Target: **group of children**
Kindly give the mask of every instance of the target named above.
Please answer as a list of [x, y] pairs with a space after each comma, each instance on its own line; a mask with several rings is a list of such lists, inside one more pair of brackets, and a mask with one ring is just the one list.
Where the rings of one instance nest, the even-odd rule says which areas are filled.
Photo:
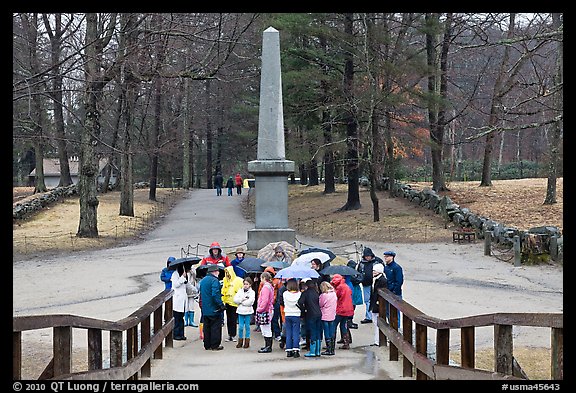
[[[268, 266], [263, 273], [247, 273], [238, 267], [246, 255], [243, 249], [237, 248], [233, 262], [223, 254], [219, 244], [215, 241], [210, 247], [209, 255], [201, 261], [201, 265], [215, 265], [220, 267], [207, 270], [216, 272], [223, 268], [224, 275], [220, 283], [221, 290], [216, 299], [222, 305], [220, 323], [224, 325], [224, 312], [226, 316], [227, 340], [237, 342], [236, 348], [250, 348], [251, 324], [256, 324], [256, 331], [260, 331], [265, 343], [257, 352], [266, 353], [272, 352], [273, 339], [280, 341], [279, 346], [286, 351], [288, 357], [299, 358], [301, 346], [308, 351], [304, 357], [334, 356], [336, 343], [341, 343], [340, 349], [348, 350], [353, 339], [349, 328], [354, 327], [353, 320], [355, 306], [362, 303], [362, 296], [356, 296], [360, 291], [360, 281], [351, 282], [351, 277], [338, 274], [330, 276], [321, 275], [317, 278], [293, 278], [285, 279], [273, 278], [277, 270]], [[199, 295], [201, 283], [196, 278], [195, 269], [179, 268], [172, 272], [167, 266], [174, 260], [171, 256], [160, 276], [167, 289], [174, 288], [173, 311], [175, 322], [173, 335], [175, 340], [185, 340], [184, 326], [199, 327], [194, 323], [195, 305], [199, 304], [202, 311], [202, 299]], [[377, 263], [369, 274], [374, 277], [368, 304], [372, 313], [378, 313], [377, 290], [387, 286], [383, 265]], [[222, 329], [212, 329], [210, 339], [214, 343], [204, 345], [206, 349], [224, 349], [220, 344]], [[286, 254], [279, 246], [274, 257], [286, 259]], [[205, 340], [202, 316], [200, 322], [200, 338]], [[378, 328], [375, 323], [375, 341], [374, 345], [378, 345]], [[336, 341], [338, 329], [340, 333], [341, 341]], [[321, 266], [320, 259], [312, 262]]]

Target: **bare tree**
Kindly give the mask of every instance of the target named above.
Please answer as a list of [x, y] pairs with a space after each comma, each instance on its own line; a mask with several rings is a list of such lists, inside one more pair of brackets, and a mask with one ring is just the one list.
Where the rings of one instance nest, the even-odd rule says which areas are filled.
[[[552, 135], [549, 146], [549, 160], [547, 188], [544, 204], [552, 204], [557, 203], [556, 194], [557, 172], [559, 157], [559, 153], [563, 131], [563, 123], [562, 119], [557, 119], [559, 120], [552, 123]], [[555, 93], [553, 97], [554, 111], [561, 114], [563, 110], [563, 90], [561, 87], [563, 84], [563, 41], [558, 39], [557, 45], [556, 72], [554, 76], [554, 87]], [[563, 24], [562, 15], [558, 13], [552, 13], [552, 19], [553, 21], [552, 26], [554, 30], [560, 30]]]
[[103, 59], [103, 51], [111, 40], [116, 22], [116, 13], [106, 16], [93, 13], [87, 13], [86, 18], [85, 51], [84, 55], [85, 71], [85, 94], [84, 99], [85, 115], [84, 126], [81, 137], [80, 172], [78, 185], [79, 189], [80, 217], [77, 237], [98, 237], [97, 210], [99, 202], [97, 196], [97, 179], [99, 166], [96, 148], [100, 141], [101, 126], [100, 121], [101, 112], [100, 110], [103, 88], [112, 78], [112, 68], [104, 68]]

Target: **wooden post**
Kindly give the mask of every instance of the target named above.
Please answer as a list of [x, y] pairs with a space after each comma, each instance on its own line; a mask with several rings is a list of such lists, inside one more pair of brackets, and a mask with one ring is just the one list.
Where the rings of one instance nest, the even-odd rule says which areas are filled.
[[514, 266], [517, 267], [521, 266], [521, 254], [520, 237], [516, 234], [513, 238], [514, 258]]
[[[427, 327], [423, 325], [416, 323], [416, 352], [426, 357], [427, 357]], [[426, 374], [417, 368], [416, 371], [416, 380], [427, 380], [428, 378]]]
[[461, 330], [461, 364], [463, 368], [475, 369], [475, 327], [462, 327]]
[[115, 367], [119, 367], [123, 365], [123, 331], [110, 331], [110, 366], [111, 368]]
[[[402, 323], [403, 329], [402, 333], [404, 341], [405, 341], [413, 345], [413, 322], [407, 315], [403, 313]], [[403, 355], [403, 377], [413, 377], [413, 365], [407, 357]]]
[[53, 374], [56, 378], [61, 375], [70, 373], [72, 368], [72, 328], [68, 326], [63, 327], [53, 327], [53, 345], [54, 363]]
[[[390, 325], [394, 330], [398, 331], [398, 312], [396, 308], [391, 304], [389, 304], [389, 316]], [[390, 344], [389, 353], [389, 360], [392, 361], [398, 361], [399, 357], [399, 352], [397, 346], [395, 345], [391, 342]]]
[[22, 372], [22, 333], [18, 331], [13, 333], [12, 358], [12, 372], [13, 380], [22, 380], [21, 370]]
[[493, 232], [491, 231], [485, 231], [484, 236], [484, 255], [486, 256], [490, 256], [491, 254], [491, 243]]
[[500, 325], [496, 324], [494, 327], [494, 352], [495, 362], [494, 369], [496, 372], [508, 375], [513, 375], [513, 348], [512, 325]]
[[554, 380], [563, 380], [563, 328], [551, 328], [551, 378]]
[[97, 370], [102, 369], [103, 365], [102, 356], [102, 330], [98, 329], [88, 328], [88, 370]]
[[[151, 329], [150, 322], [150, 316], [143, 318], [141, 325], [141, 348], [145, 347], [146, 345], [150, 343], [150, 333]], [[149, 358], [144, 364], [141, 369], [141, 377], [150, 377], [151, 373], [151, 359]]]
[[[162, 306], [159, 307], [159, 308], [154, 311], [154, 334], [156, 334], [161, 330], [162, 326]], [[154, 358], [157, 359], [162, 359], [163, 357], [163, 348], [162, 344], [155, 349], [154, 354]]]
[[436, 334], [436, 363], [438, 364], [445, 365], [449, 365], [449, 347], [450, 329], [437, 329]]

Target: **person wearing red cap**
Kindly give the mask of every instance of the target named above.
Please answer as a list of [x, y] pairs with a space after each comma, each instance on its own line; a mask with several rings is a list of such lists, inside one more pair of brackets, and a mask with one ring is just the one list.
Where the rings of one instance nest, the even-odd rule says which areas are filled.
[[223, 267], [232, 266], [230, 260], [228, 256], [222, 253], [222, 248], [218, 242], [214, 242], [210, 246], [209, 253], [210, 254], [203, 258], [200, 265], [215, 264], [221, 264]]

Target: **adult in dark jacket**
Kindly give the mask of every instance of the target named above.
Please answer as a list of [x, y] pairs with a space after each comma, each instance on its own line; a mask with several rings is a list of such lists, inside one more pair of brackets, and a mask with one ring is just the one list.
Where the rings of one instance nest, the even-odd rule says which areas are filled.
[[309, 279], [305, 281], [306, 288], [302, 293], [297, 303], [298, 307], [305, 312], [305, 323], [307, 328], [310, 333], [310, 349], [308, 353], [303, 356], [308, 357], [315, 357], [320, 356], [322, 344], [322, 330], [321, 315], [322, 317], [319, 301], [319, 291], [315, 281]]
[[379, 301], [378, 290], [382, 288], [387, 288], [387, 280], [384, 274], [384, 265], [380, 264], [375, 264], [373, 267], [373, 282], [370, 303], [370, 309], [372, 313], [372, 322], [374, 326], [374, 341], [373, 346], [379, 346], [379, 329], [377, 324], [377, 320], [379, 315]]
[[223, 346], [221, 345], [222, 335], [222, 325], [225, 306], [222, 300], [221, 286], [218, 279], [219, 269], [217, 265], [213, 264], [209, 264], [207, 268], [207, 275], [199, 282], [200, 292], [202, 317], [203, 319], [203, 341], [205, 350], [222, 350]]
[[[396, 253], [393, 251], [386, 251], [383, 253], [385, 261], [384, 272], [386, 276], [387, 280], [387, 288], [393, 293], [401, 298], [402, 298], [402, 287], [404, 279], [403, 274], [403, 269], [395, 260]], [[398, 329], [400, 326], [400, 311], [398, 311]], [[389, 311], [387, 308], [387, 316], [389, 316]]]
[[371, 248], [364, 248], [362, 258], [359, 265], [358, 270], [362, 275], [362, 283], [363, 298], [365, 306], [365, 319], [361, 321], [362, 324], [371, 323], [372, 321], [372, 316], [370, 310], [370, 298], [372, 286], [373, 279], [372, 270], [375, 263], [383, 263], [382, 259], [378, 257], [372, 252]]
[[222, 195], [223, 179], [223, 175], [219, 172], [218, 172], [215, 177], [214, 182], [215, 187], [217, 192], [217, 196], [221, 196]]

